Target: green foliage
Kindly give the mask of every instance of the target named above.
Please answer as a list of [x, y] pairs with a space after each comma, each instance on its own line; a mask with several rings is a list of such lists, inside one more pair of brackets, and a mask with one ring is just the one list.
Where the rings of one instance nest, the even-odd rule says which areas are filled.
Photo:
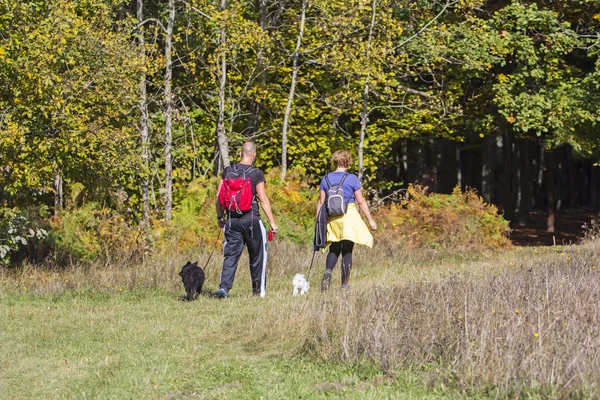
[[380, 237], [380, 241], [392, 247], [440, 247], [470, 249], [491, 249], [508, 247], [511, 243], [508, 239], [509, 229], [508, 222], [499, 215], [495, 206], [485, 203], [474, 190], [470, 189], [462, 193], [458, 187], [449, 195], [432, 193], [427, 195], [426, 189], [418, 186], [411, 186], [408, 190], [408, 200], [403, 200], [400, 204], [381, 208], [377, 214], [377, 219], [381, 225], [383, 233]]
[[39, 226], [35, 221], [28, 220], [26, 216], [17, 209], [12, 209], [4, 207], [0, 207], [0, 264], [8, 264], [11, 258], [12, 253], [28, 245], [31, 240], [40, 240], [45, 239], [47, 235], [47, 231]]
[[280, 179], [280, 173], [279, 169], [274, 169], [269, 172], [266, 177], [268, 182], [267, 187], [267, 191], [279, 229], [279, 235], [281, 239], [288, 239], [296, 243], [302, 243], [307, 244], [312, 241], [314, 234], [314, 227], [316, 215], [316, 206], [318, 198], [318, 189], [311, 185], [306, 171], [301, 168], [294, 168], [289, 170], [284, 183]]
[[48, 243], [55, 258], [61, 262], [65, 260], [90, 262], [99, 259], [109, 263], [115, 258], [124, 257], [140, 257], [148, 248], [147, 238], [143, 230], [139, 227], [132, 227], [125, 221], [124, 217], [115, 211], [101, 207], [96, 203], [91, 202], [79, 207], [64, 212], [60, 218], [55, 218], [50, 221], [52, 229], [48, 237]]
[[4, 1], [0, 2], [0, 14], [12, 15], [12, 22], [0, 38], [0, 81], [2, 118], [0, 124], [0, 164], [6, 167], [0, 176], [0, 183], [11, 201], [26, 192], [38, 196], [51, 193], [55, 174], [58, 169], [67, 183], [71, 180], [97, 190], [91, 193], [100, 201], [108, 186], [116, 184], [127, 185], [132, 183], [136, 163], [134, 133], [130, 118], [137, 98], [138, 78], [142, 66], [127, 30], [132, 22], [123, 19], [116, 30], [113, 11], [118, 5], [113, 1], [41, 1], [33, 3]]

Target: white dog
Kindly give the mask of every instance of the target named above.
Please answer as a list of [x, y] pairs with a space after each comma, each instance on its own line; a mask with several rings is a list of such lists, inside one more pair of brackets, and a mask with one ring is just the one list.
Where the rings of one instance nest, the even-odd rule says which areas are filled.
[[309, 282], [308, 282], [303, 274], [296, 274], [293, 279], [293, 294], [294, 296], [299, 295], [297, 294], [303, 295], [307, 293], [310, 287]]

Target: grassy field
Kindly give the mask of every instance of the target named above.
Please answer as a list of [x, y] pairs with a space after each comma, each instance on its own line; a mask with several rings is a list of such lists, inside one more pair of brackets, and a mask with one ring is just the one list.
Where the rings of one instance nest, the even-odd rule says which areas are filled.
[[[529, 342], [545, 334], [547, 351], [540, 353], [552, 367], [547, 383], [544, 375], [529, 374], [526, 364], [513, 365], [519, 373], [512, 375], [478, 367], [490, 363], [504, 369], [503, 357], [514, 357], [520, 350], [528, 361], [537, 354], [519, 340], [510, 352], [495, 353], [472, 336], [485, 337], [492, 330], [474, 329], [456, 320], [424, 329], [432, 320], [417, 319], [416, 315], [452, 315], [453, 309], [465, 307], [462, 294], [455, 302], [439, 297], [444, 288], [477, 291], [463, 283], [496, 279], [496, 287], [507, 276], [516, 276], [511, 285], [523, 281], [520, 274], [529, 273], [535, 281], [550, 270], [566, 271], [545, 282], [571, 288], [564, 295], [572, 298], [584, 282], [597, 282], [598, 248], [594, 245], [564, 248], [528, 248], [488, 254], [460, 255], [436, 252], [358, 251], [349, 292], [319, 292], [318, 287], [325, 257], [319, 253], [310, 280], [313, 286], [306, 297], [291, 297], [291, 278], [295, 272], [306, 272], [311, 253], [282, 244], [272, 247], [267, 299], [251, 298], [247, 259], [242, 259], [230, 298], [221, 301], [206, 294], [191, 304], [180, 300], [184, 292], [177, 273], [187, 258], [205, 260], [207, 255], [178, 255], [168, 259], [148, 260], [138, 265], [117, 265], [47, 271], [27, 267], [17, 273], [4, 270], [0, 275], [0, 398], [374, 398], [595, 397], [598, 393], [593, 369], [597, 367], [599, 342], [595, 338], [598, 300], [597, 285], [584, 292], [592, 306], [573, 311], [569, 323], [586, 334], [576, 338], [584, 352], [563, 339], [572, 331], [559, 331], [554, 339], [551, 327], [514, 330], [514, 339], [524, 334]], [[475, 303], [497, 301], [481, 294], [461, 317], [475, 323], [492, 309]], [[220, 257], [209, 264], [206, 290], [216, 290]], [[438, 300], [440, 310], [411, 303], [402, 293]], [[523, 326], [527, 325], [527, 298], [519, 304]], [[439, 338], [443, 336], [450, 341], [443, 346], [454, 351], [440, 352]], [[497, 328], [513, 329], [509, 318]], [[581, 306], [563, 303], [556, 304], [557, 309]], [[554, 318], [555, 309], [539, 311]], [[552, 358], [558, 353], [567, 353], [573, 357]], [[333, 287], [340, 285], [337, 267]], [[490, 340], [507, 340], [508, 333]], [[524, 290], [515, 290], [516, 296], [524, 296]], [[427, 334], [430, 330], [437, 332], [434, 339]], [[512, 303], [506, 309], [518, 309]], [[564, 372], [558, 366], [567, 363]]]

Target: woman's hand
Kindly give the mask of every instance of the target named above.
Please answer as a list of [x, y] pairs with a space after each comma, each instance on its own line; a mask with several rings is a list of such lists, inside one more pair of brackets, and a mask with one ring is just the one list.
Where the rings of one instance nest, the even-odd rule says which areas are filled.
[[371, 219], [368, 221], [372, 231], [376, 231], [377, 229], [377, 223], [372, 219]]

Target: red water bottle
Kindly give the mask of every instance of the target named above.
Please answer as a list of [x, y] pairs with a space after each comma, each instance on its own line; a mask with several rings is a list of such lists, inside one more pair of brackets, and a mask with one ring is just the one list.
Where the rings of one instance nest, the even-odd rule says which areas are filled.
[[269, 231], [268, 236], [268, 241], [272, 241], [273, 239], [273, 231], [271, 231], [273, 230]]

